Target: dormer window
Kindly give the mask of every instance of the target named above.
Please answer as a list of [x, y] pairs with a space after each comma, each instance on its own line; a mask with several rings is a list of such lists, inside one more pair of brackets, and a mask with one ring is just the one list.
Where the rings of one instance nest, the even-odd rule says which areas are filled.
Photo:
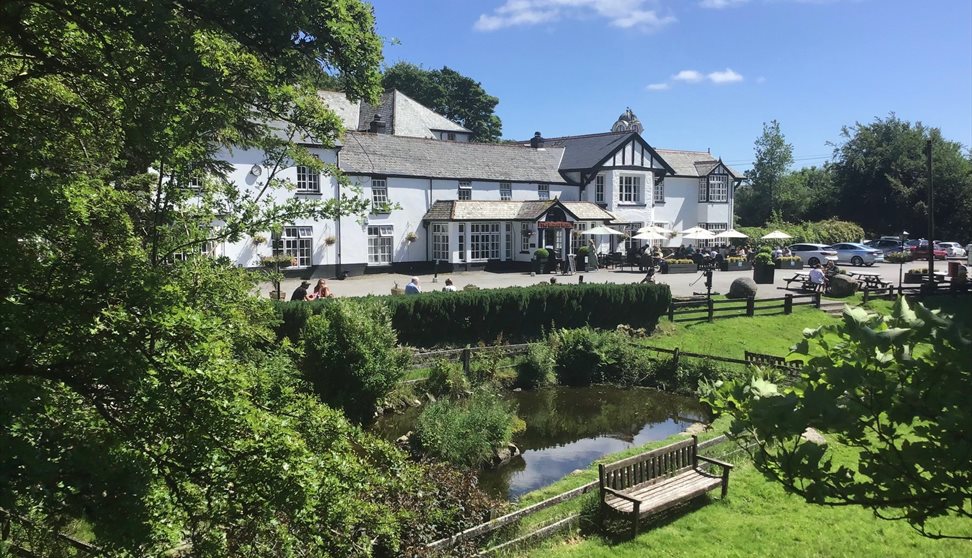
[[726, 174], [712, 174], [706, 177], [700, 177], [699, 182], [699, 202], [720, 203], [724, 203], [728, 201], [729, 185], [729, 176]]
[[503, 201], [510, 201], [512, 198], [512, 190], [510, 182], [500, 182], [500, 199]]
[[543, 200], [549, 200], [550, 198], [549, 184], [543, 183], [537, 184], [538, 199]]
[[458, 200], [472, 200], [472, 189], [470, 181], [460, 181], [458, 184]]

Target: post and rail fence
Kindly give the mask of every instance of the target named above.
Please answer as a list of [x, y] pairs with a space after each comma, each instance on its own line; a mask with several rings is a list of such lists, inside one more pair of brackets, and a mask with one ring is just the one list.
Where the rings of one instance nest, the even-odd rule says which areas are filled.
[[[742, 317], [753, 317], [757, 311], [773, 314], [792, 314], [794, 306], [811, 305], [819, 309], [821, 305], [821, 296], [819, 292], [804, 294], [787, 294], [782, 297], [759, 299], [751, 296], [744, 299], [716, 300], [709, 298], [697, 300], [677, 301], [672, 301], [669, 306], [668, 315], [669, 321], [702, 321], [713, 322], [715, 318]], [[681, 317], [687, 315], [691, 317]]]

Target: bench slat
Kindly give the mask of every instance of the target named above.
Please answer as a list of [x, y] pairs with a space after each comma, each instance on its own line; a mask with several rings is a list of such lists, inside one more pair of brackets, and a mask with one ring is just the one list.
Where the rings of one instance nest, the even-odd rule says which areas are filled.
[[604, 465], [606, 471], [612, 471], [645, 460], [650, 457], [661, 455], [669, 454], [681, 447], [692, 445], [696, 442], [690, 438], [689, 439], [661, 448], [612, 463]]
[[[721, 485], [721, 478], [701, 475], [694, 472], [690, 472], [671, 479], [667, 482], [655, 484], [628, 494], [641, 501], [640, 510], [642, 515], [657, 509], [668, 502], [683, 500], [693, 494], [706, 492]], [[604, 500], [610, 506], [618, 511], [625, 513], [631, 513], [633, 509], [633, 503], [620, 498], [610, 496]]]

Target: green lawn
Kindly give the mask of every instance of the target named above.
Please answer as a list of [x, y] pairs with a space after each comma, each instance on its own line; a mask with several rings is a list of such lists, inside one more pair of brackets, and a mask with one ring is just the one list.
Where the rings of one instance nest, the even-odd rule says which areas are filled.
[[802, 339], [803, 329], [835, 323], [836, 319], [822, 311], [809, 307], [796, 307], [791, 315], [758, 316], [717, 319], [713, 322], [669, 322], [664, 317], [655, 332], [646, 342], [651, 345], [667, 348], [677, 348], [684, 351], [743, 359], [745, 350], [785, 357], [793, 345]]
[[[748, 557], [752, 556], [785, 557], [948, 557], [972, 555], [972, 542], [945, 540], [937, 541], [921, 537], [904, 523], [880, 520], [864, 509], [851, 507], [839, 508], [810, 505], [798, 497], [788, 494], [778, 485], [767, 480], [749, 464], [740, 464], [732, 471], [728, 500], [719, 500], [717, 492], [712, 493], [709, 504], [684, 512], [662, 525], [649, 528], [637, 538], [620, 544], [612, 544], [598, 537], [551, 540], [526, 555], [547, 558], [574, 557], [641, 557], [654, 555], [672, 557]], [[972, 535], [972, 526], [966, 526]]]

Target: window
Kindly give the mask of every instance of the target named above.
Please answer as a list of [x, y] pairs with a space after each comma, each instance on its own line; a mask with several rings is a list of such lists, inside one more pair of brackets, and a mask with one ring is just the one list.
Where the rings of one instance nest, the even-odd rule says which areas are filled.
[[655, 180], [654, 185], [653, 198], [654, 196], [654, 204], [665, 204], [665, 197], [664, 178]]
[[699, 195], [698, 202], [708, 202], [708, 177], [700, 177], [699, 182]]
[[456, 139], [456, 134], [452, 132], [449, 132], [447, 135], [447, 139], [450, 141], [455, 141]]
[[714, 174], [709, 176], [708, 181], [708, 202], [728, 202], [728, 175], [724, 174]]
[[549, 184], [542, 183], [537, 185], [538, 199], [542, 200], [546, 200], [550, 199]]
[[521, 223], [520, 237], [521, 243], [521, 252], [529, 252], [529, 240], [531, 235], [531, 231], [529, 223]]
[[292, 226], [290, 227], [284, 227], [279, 242], [274, 250], [275, 255], [286, 254], [296, 258], [298, 267], [307, 267], [311, 266], [312, 242], [312, 227], [298, 226]]
[[475, 260], [500, 259], [500, 232], [499, 223], [472, 223], [470, 226], [470, 259]]
[[203, 180], [201, 176], [197, 175], [192, 175], [188, 177], [187, 185], [188, 189], [193, 190], [197, 190], [201, 189]]
[[459, 260], [465, 262], [467, 258], [466, 255], [466, 247], [465, 228], [465, 224], [458, 224], [458, 238]]
[[640, 203], [641, 199], [640, 188], [641, 190], [640, 177], [634, 176], [621, 176], [619, 179], [619, 201], [623, 203]]
[[587, 239], [592, 237], [580, 234], [589, 228], [590, 224], [586, 222], [575, 222], [575, 228], [572, 232], [571, 236], [572, 240], [571, 247], [571, 252], [575, 254], [581, 246], [587, 245]]
[[320, 193], [320, 175], [316, 170], [306, 166], [297, 166], [297, 193]]
[[[725, 232], [728, 228], [728, 223], [700, 223], [699, 226], [715, 234]], [[709, 247], [725, 243], [720, 239], [703, 239], [698, 242], [699, 246]]]
[[599, 174], [595, 179], [595, 203], [604, 203], [605, 199], [604, 176]]
[[503, 201], [508, 201], [512, 199], [512, 191], [510, 182], [500, 182], [500, 199]]
[[513, 259], [513, 245], [512, 236], [513, 226], [511, 222], [506, 222], [504, 227], [505, 237], [505, 259], [509, 260]]
[[432, 231], [432, 257], [433, 261], [450, 261], [449, 246], [449, 228], [447, 223], [434, 223], [431, 225]]
[[467, 181], [460, 181], [458, 185], [458, 200], [472, 200], [471, 192], [472, 194], [471, 182]]
[[372, 204], [372, 208], [373, 212], [385, 207], [389, 204], [389, 199], [388, 195], [387, 182], [386, 178], [373, 178], [371, 182]]
[[393, 225], [373, 225], [367, 227], [368, 237], [368, 264], [387, 265], [392, 263], [392, 257]]

